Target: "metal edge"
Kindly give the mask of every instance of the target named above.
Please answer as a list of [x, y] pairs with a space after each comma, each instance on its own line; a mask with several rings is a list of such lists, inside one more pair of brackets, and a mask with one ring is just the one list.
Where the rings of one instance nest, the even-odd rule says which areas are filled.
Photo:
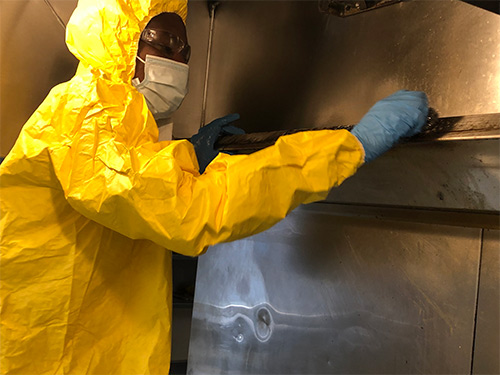
[[331, 215], [342, 216], [361, 217], [384, 220], [446, 225], [455, 226], [476, 228], [495, 229], [500, 229], [500, 211], [483, 211], [452, 209], [442, 209], [427, 207], [423, 208], [419, 207], [405, 207], [388, 205], [366, 204], [356, 204], [328, 202], [318, 202], [306, 205], [302, 205], [298, 209]]

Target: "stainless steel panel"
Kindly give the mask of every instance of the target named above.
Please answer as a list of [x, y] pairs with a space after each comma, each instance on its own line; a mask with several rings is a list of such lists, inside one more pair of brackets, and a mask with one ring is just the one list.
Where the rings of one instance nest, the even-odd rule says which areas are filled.
[[181, 107], [174, 115], [174, 136], [178, 138], [187, 138], [196, 133], [200, 127], [203, 96], [203, 90], [205, 82], [205, 71], [207, 55], [209, 28], [209, 15], [206, 1], [190, 1], [188, 9], [188, 17], [186, 23], [189, 42], [192, 48], [191, 58], [189, 64], [190, 69], [189, 86], [189, 92]]
[[268, 231], [247, 239], [210, 248], [199, 260], [188, 367], [190, 374], [393, 373], [468, 373], [471, 368], [472, 339], [480, 245], [480, 229], [347, 218], [312, 212], [299, 208], [286, 219]]
[[407, 144], [394, 148], [375, 161], [362, 167], [358, 172], [339, 187], [332, 190], [327, 200], [331, 202], [365, 204], [371, 203], [415, 207], [429, 207], [445, 209], [459, 209], [500, 211], [500, 140], [495, 140], [481, 141], [465, 141], [422, 144]]
[[56, 13], [57, 15], [62, 21], [65, 25], [67, 24], [69, 20], [71, 15], [76, 7], [77, 3], [77, 0], [48, 0], [49, 3], [52, 7]]
[[[9, 152], [25, 122], [42, 101], [53, 86], [70, 78], [76, 70], [77, 61], [67, 49], [64, 40], [64, 31], [54, 15], [44, 1], [36, 0], [20, 0], [16, 1], [0, 0], [0, 74], [1, 78], [0, 91], [0, 126], [1, 132], [0, 155], [4, 156]], [[75, 0], [67, 3], [76, 4]]]
[[[319, 12], [316, 1], [223, 2], [217, 11], [214, 40], [213, 61], [210, 75], [207, 120], [238, 111], [242, 118], [239, 124], [249, 132], [306, 127], [320, 127], [356, 123], [377, 100], [401, 88], [423, 90], [429, 95], [431, 105], [443, 116], [500, 112], [500, 16], [459, 1], [409, 1], [343, 19]], [[496, 141], [477, 141], [443, 145], [427, 144], [401, 146], [362, 168], [360, 172], [331, 194], [329, 201], [343, 203], [397, 205], [411, 207], [500, 211], [500, 176], [499, 167], [500, 143]]]
[[357, 123], [375, 101], [401, 88], [423, 90], [429, 95], [431, 105], [443, 116], [500, 112], [500, 16], [459, 1], [447, 0], [443, 1], [409, 1], [343, 19], [320, 13], [317, 1], [247, 1], [225, 2], [219, 7], [216, 20], [213, 57], [214, 62], [210, 77], [208, 114], [215, 117], [238, 111], [242, 116], [241, 124], [249, 131], [261, 131], [302, 127], [327, 126]]
[[500, 374], [500, 231], [496, 230], [488, 230], [484, 232], [481, 262], [481, 267], [478, 302], [477, 320], [475, 344], [473, 374]]

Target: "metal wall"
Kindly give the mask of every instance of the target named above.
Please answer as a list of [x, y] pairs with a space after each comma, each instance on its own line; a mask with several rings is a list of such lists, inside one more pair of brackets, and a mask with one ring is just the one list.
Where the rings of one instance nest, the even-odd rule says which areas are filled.
[[248, 239], [211, 248], [208, 253], [200, 258], [190, 348], [190, 368], [192, 374], [247, 374], [392, 373], [469, 373], [471, 366], [476, 296], [482, 229], [350, 218], [298, 209], [285, 220], [268, 231]]
[[[256, 2], [244, 1], [224, 3], [217, 9], [208, 95], [207, 120], [234, 112], [242, 114], [239, 125], [249, 132], [304, 127], [321, 127], [356, 123], [376, 101], [399, 89], [422, 90], [428, 94], [431, 106], [444, 116], [500, 112], [500, 24], [498, 15], [462, 2], [448, 1], [409, 1], [343, 19], [319, 12], [317, 1]], [[500, 144], [497, 140], [489, 142], [452, 142], [445, 144], [405, 145], [392, 150], [362, 170], [339, 189], [333, 191], [328, 201], [342, 203], [378, 204], [461, 209], [500, 210], [499, 186], [500, 172], [498, 161]]]
[[[500, 250], [499, 231], [483, 229], [500, 227], [500, 142], [496, 140], [400, 145], [358, 172], [321, 203], [302, 207], [269, 231], [242, 241], [212, 247], [199, 261], [188, 369], [190, 374], [341, 373], [499, 373], [498, 296], [498, 254]], [[316, 127], [356, 123], [377, 100], [399, 89], [425, 90], [432, 106], [443, 116], [500, 112], [500, 16], [458, 1], [408, 1], [344, 19], [318, 12], [318, 2], [242, 2], [223, 2], [217, 10], [208, 91], [207, 120], [233, 112], [241, 113], [240, 125], [250, 132], [303, 127]]]
[[498, 15], [456, 0], [431, 1], [416, 1], [405, 2], [346, 18], [340, 18], [319, 12], [317, 1], [247, 1], [223, 2], [217, 9], [214, 37], [207, 115], [212, 118], [239, 111], [242, 118], [240, 123], [248, 131], [259, 131], [356, 123], [377, 100], [402, 88], [426, 91], [432, 106], [443, 116], [500, 112], [500, 43], [500, 27]]

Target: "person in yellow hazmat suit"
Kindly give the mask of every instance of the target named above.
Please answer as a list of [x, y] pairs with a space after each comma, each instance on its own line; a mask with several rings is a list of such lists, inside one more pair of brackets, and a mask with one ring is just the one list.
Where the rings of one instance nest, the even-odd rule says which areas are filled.
[[[326, 130], [283, 136], [275, 145], [250, 155], [211, 154], [213, 147], [202, 132], [191, 140], [158, 141], [158, 124], [179, 106], [185, 93], [189, 52], [184, 26], [188, 6], [184, 0], [80, 0], [68, 24], [66, 39], [69, 50], [81, 61], [72, 80], [55, 87], [25, 125], [15, 145], [0, 167], [1, 247], [1, 268], [0, 373], [8, 374], [168, 374], [170, 361], [171, 303], [171, 250], [189, 256], [199, 256], [209, 245], [242, 238], [267, 229], [300, 204], [324, 199], [329, 190], [353, 174], [367, 160], [371, 160], [392, 146], [400, 137], [416, 134], [425, 122], [427, 103], [425, 94], [402, 91], [376, 104], [352, 132]], [[231, 117], [215, 123], [219, 131], [235, 118]], [[154, 21], [145, 29], [151, 18], [164, 13], [158, 22]]]

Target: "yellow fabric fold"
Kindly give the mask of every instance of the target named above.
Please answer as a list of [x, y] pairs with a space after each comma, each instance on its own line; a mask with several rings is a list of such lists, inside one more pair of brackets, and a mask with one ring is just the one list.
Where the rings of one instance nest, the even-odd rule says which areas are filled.
[[186, 19], [186, 1], [135, 0], [81, 0], [68, 25], [67, 44], [81, 62], [76, 74], [70, 81], [54, 88], [25, 125], [14, 147], [0, 167], [1, 250], [0, 269], [1, 324], [0, 328], [1, 374], [168, 374], [170, 358], [171, 290], [171, 250], [194, 257], [215, 243], [234, 240], [268, 229], [299, 204], [323, 199], [330, 189], [352, 175], [363, 162], [363, 150], [356, 138], [346, 131], [320, 131], [300, 133], [283, 137], [273, 146], [250, 155], [232, 156], [220, 154], [200, 177], [194, 149], [188, 141], [157, 142], [158, 130], [142, 96], [131, 85], [139, 32], [155, 14], [165, 11], [176, 12]]

